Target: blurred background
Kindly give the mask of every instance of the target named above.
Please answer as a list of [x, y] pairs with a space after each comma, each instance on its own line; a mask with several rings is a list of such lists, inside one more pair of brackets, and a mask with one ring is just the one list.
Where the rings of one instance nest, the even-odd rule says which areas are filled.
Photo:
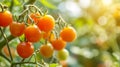
[[[48, 9], [48, 14], [52, 14], [56, 19], [58, 16], [58, 14], [60, 14], [66, 22], [70, 24], [76, 29], [77, 33], [77, 38], [74, 42], [70, 43], [66, 43], [68, 44], [66, 48], [67, 49], [69, 50], [70, 54], [68, 60], [62, 62], [65, 66], [63, 67], [120, 67], [120, 0], [36, 0], [35, 5], [37, 5], [39, 7], [44, 9], [45, 7], [45, 10]], [[15, 15], [19, 14], [23, 9], [22, 10], [22, 5], [24, 1], [28, 1], [26, 0], [14, 0], [14, 4], [12, 0], [0, 0], [0, 2], [1, 2], [9, 6], [11, 11]], [[11, 7], [11, 2], [14, 6], [15, 7]], [[13, 42], [15, 44], [16, 42], [17, 41]]]

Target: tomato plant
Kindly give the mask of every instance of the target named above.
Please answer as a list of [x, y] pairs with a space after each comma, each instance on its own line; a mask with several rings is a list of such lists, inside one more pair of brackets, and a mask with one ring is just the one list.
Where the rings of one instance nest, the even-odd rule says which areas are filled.
[[[13, 13], [9, 13], [11, 12], [6, 9], [5, 5], [0, 4], [2, 10], [0, 13], [0, 38], [1, 36], [0, 45], [0, 56], [1, 56], [7, 60], [10, 64], [9, 66], [14, 67], [18, 66], [21, 67], [25, 65], [29, 66], [30, 63], [30, 65], [32, 64], [37, 66], [44, 67], [54, 66], [55, 63], [55, 66], [59, 66], [58, 61], [63, 60], [67, 60], [68, 55], [68, 51], [65, 49], [68, 41], [69, 42], [75, 40], [76, 37], [76, 33], [74, 29], [70, 27], [66, 30], [65, 29], [65, 33], [63, 32], [67, 24], [69, 26], [68, 24], [64, 22], [62, 18], [58, 17], [59, 21], [55, 20], [54, 16], [51, 15], [44, 11], [44, 9], [41, 9], [32, 3], [30, 3], [35, 1], [33, 0], [28, 1], [29, 4], [27, 5], [24, 4], [23, 8], [22, 6], [23, 11], [16, 15]], [[68, 37], [69, 36], [70, 36], [70, 40], [67, 39], [67, 40], [64, 38]], [[18, 55], [16, 55], [15, 54], [15, 50], [16, 50]], [[15, 47], [14, 48], [10, 47], [11, 45]], [[11, 33], [6, 33], [6, 31], [10, 32]], [[11, 6], [10, 8], [12, 8]], [[56, 52], [57, 50], [57, 54]], [[15, 55], [15, 57], [13, 56]], [[10, 27], [7, 27], [8, 26]], [[17, 49], [14, 49], [15, 48]], [[60, 60], [57, 60], [58, 59]]]

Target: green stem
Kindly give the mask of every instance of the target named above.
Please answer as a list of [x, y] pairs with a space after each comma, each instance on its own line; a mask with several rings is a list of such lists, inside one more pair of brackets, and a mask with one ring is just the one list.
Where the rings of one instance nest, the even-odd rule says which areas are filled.
[[[6, 40], [2, 40], [0, 43], [0, 52], [5, 45], [6, 43]], [[7, 37], [8, 42], [15, 38], [16, 37], [14, 37], [11, 35]]]
[[11, 61], [13, 61], [12, 55], [10, 49], [8, 42], [9, 42], [6, 36], [1, 27], [0, 26], [0, 30], [6, 42], [8, 50], [10, 55]]
[[21, 62], [24, 62], [25, 59], [22, 59]]
[[34, 62], [16, 62], [18, 63], [13, 63], [12, 62], [11, 67], [14, 67], [14, 65], [18, 65], [19, 63], [19, 65], [24, 64], [37, 64]]
[[3, 6], [0, 2], [0, 8], [3, 10], [1, 11], [0, 12], [3, 12], [4, 11]]
[[30, 61], [33, 56], [33, 53], [32, 56], [28, 59], [28, 63]]

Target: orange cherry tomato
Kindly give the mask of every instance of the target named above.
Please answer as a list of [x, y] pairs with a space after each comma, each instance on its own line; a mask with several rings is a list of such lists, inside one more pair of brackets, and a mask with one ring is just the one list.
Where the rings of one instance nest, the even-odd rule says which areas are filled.
[[50, 45], [41, 45], [40, 48], [40, 54], [46, 58], [48, 58], [52, 57], [54, 50]]
[[8, 11], [3, 11], [5, 12], [0, 12], [0, 26], [5, 27], [6, 27], [11, 23], [13, 22], [12, 14]]
[[24, 23], [20, 23], [14, 22], [10, 24], [10, 31], [13, 36], [18, 37], [16, 36], [21, 36], [23, 33], [25, 29], [25, 24]]
[[32, 43], [28, 42], [22, 42], [18, 44], [17, 47], [17, 53], [18, 53], [20, 57], [24, 58], [28, 58], [29, 57], [33, 54], [34, 50], [34, 47]]
[[65, 28], [61, 30], [60, 35], [60, 36], [63, 40], [67, 42], [71, 42], [75, 40], [76, 38], [76, 32], [74, 28], [70, 27], [65, 27]]
[[66, 42], [64, 41], [60, 38], [59, 38], [57, 39], [56, 39], [51, 42], [54, 49], [57, 50], [61, 50], [65, 48], [66, 46]]
[[41, 38], [41, 32], [37, 26], [35, 25], [31, 25], [27, 27], [24, 31], [25, 36], [27, 40], [27, 41], [32, 42], [38, 42]]
[[54, 28], [55, 22], [54, 18], [50, 15], [46, 15], [42, 17], [41, 17], [38, 23], [37, 24], [37, 25], [41, 31], [48, 32], [52, 30]]

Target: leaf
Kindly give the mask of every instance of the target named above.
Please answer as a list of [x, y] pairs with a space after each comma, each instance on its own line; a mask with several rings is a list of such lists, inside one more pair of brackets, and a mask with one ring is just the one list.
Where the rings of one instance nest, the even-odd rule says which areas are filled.
[[60, 64], [54, 63], [53, 64], [49, 64], [49, 67], [63, 67], [59, 65]]
[[19, 38], [21, 41], [25, 41], [25, 35], [24, 34], [19, 37]]
[[42, 4], [49, 8], [54, 9], [58, 8], [54, 5], [50, 3], [46, 0], [39, 0]]

